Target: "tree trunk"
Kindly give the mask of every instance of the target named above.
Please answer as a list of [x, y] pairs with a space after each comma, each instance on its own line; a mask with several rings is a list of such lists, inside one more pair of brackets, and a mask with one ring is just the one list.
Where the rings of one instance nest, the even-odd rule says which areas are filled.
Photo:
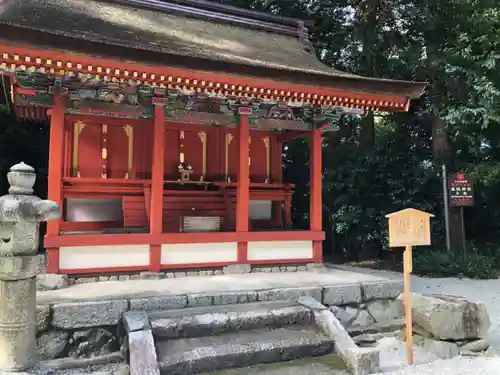
[[[360, 20], [363, 24], [362, 29], [362, 49], [361, 68], [364, 75], [370, 77], [376, 77], [375, 60], [375, 52], [377, 47], [378, 23], [377, 17], [380, 6], [381, 0], [364, 0], [361, 5]], [[375, 139], [375, 125], [373, 112], [369, 112], [367, 116], [363, 118], [361, 123], [360, 142], [361, 146], [366, 149], [370, 149], [373, 148]]]

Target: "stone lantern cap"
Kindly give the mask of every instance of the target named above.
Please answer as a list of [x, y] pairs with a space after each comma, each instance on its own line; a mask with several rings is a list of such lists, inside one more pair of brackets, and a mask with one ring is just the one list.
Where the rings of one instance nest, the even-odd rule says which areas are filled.
[[41, 199], [33, 195], [33, 187], [36, 180], [36, 176], [34, 168], [22, 162], [12, 167], [7, 175], [10, 186], [8, 195], [0, 197], [0, 222], [19, 222], [23, 221], [32, 222], [37, 222], [55, 220], [60, 217], [60, 208], [56, 202]]

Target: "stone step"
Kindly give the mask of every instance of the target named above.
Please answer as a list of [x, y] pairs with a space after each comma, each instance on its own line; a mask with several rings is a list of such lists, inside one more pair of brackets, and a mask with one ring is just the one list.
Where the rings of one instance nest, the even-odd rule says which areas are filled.
[[302, 325], [312, 324], [313, 320], [310, 310], [298, 304], [294, 301], [282, 301], [278, 302], [266, 302], [219, 306], [215, 306], [159, 311], [149, 313], [153, 333], [156, 338], [168, 339], [198, 337], [217, 335], [230, 332], [243, 331], [264, 328], [279, 328], [298, 324]]
[[249, 367], [244, 367], [222, 370], [200, 374], [198, 375], [350, 375], [344, 361], [338, 356], [333, 354], [323, 356], [303, 358], [285, 362], [258, 365]]
[[310, 326], [302, 326], [296, 325], [285, 328], [265, 329], [256, 329], [248, 331], [234, 332], [208, 337], [185, 338], [170, 340], [161, 339], [157, 341], [157, 348], [160, 371], [161, 375], [188, 375], [240, 367], [246, 367], [266, 363], [274, 363], [294, 360], [299, 358], [323, 356], [333, 353], [335, 344], [332, 340]]

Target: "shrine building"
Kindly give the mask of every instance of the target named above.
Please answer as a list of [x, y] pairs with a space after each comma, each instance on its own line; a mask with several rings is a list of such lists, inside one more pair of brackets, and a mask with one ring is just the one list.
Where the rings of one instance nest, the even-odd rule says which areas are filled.
[[[369, 111], [407, 112], [412, 99], [420, 98], [426, 85], [422, 83], [362, 77], [331, 69], [319, 61], [308, 35], [307, 23], [200, 0], [0, 0], [0, 95], [21, 121], [37, 122], [50, 128], [48, 198], [62, 204], [63, 218], [48, 225], [45, 241], [49, 273], [87, 274], [198, 269], [213, 269], [233, 264], [267, 265], [318, 263], [322, 261], [322, 135], [335, 129], [335, 122], [343, 116], [361, 116]], [[293, 229], [291, 213], [294, 186], [283, 181], [282, 156], [284, 144], [300, 136], [310, 139], [310, 229]]]

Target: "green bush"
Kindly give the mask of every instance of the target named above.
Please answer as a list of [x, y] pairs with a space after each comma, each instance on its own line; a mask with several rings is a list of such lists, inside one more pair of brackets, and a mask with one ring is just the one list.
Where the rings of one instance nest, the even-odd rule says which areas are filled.
[[498, 249], [489, 247], [481, 249], [473, 248], [468, 249], [465, 258], [461, 252], [455, 251], [449, 251], [441, 249], [433, 249], [414, 252], [413, 269], [414, 274], [423, 276], [438, 277], [465, 277], [477, 279], [486, 279], [497, 278], [500, 274], [500, 253]]

